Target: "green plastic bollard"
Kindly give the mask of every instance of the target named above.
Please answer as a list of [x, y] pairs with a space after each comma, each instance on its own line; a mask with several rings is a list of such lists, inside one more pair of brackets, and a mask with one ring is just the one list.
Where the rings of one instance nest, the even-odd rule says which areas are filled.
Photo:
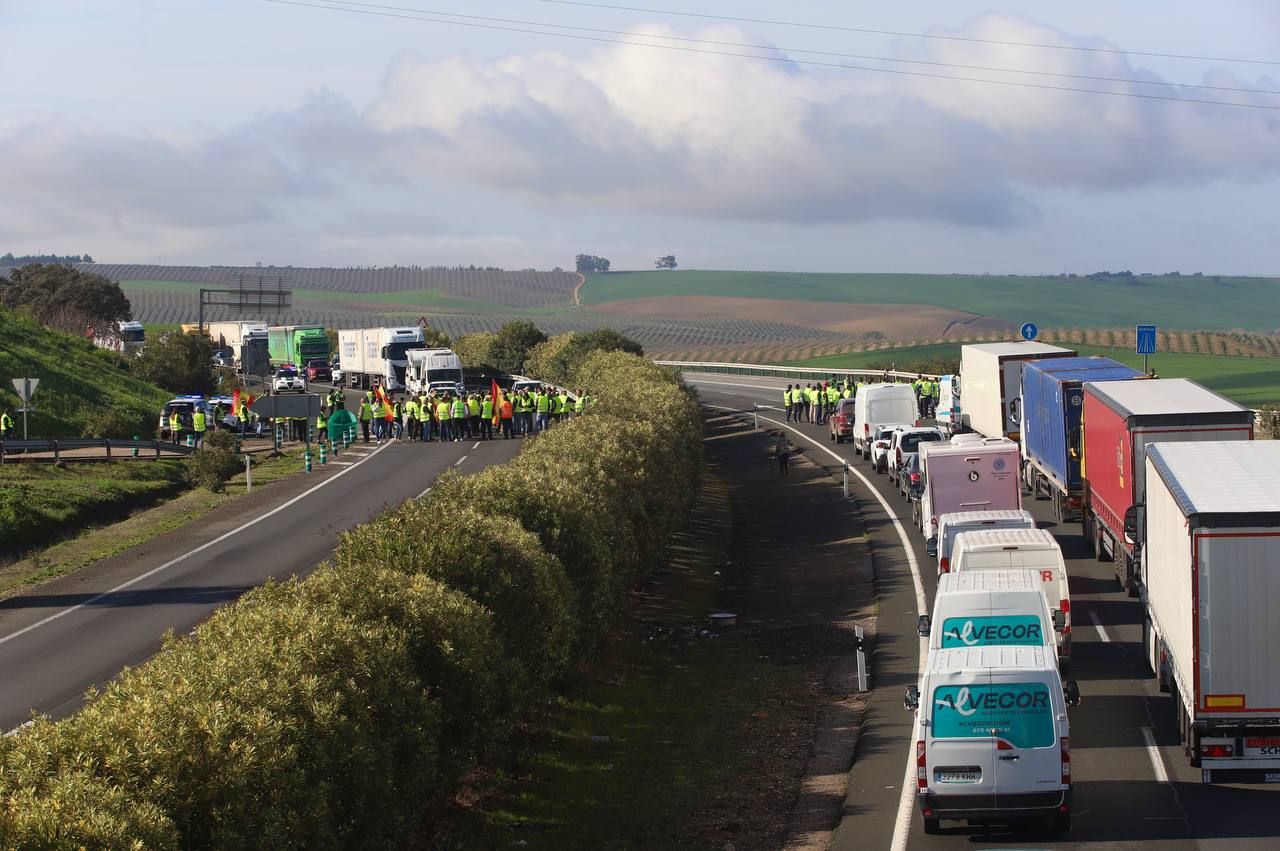
[[321, 443], [319, 449], [319, 460], [321, 465], [325, 465], [328, 463], [328, 459], [326, 445], [323, 443]]
[[304, 453], [304, 463], [305, 471], [309, 473], [312, 472], [312, 459], [310, 450], [306, 450]]
[[186, 437], [186, 445], [190, 448], [194, 448], [195, 444], [195, 434], [188, 434]]
[[139, 439], [139, 435], [134, 435], [132, 439], [135, 443], [132, 450], [132, 456], [136, 459], [139, 455], [139, 449], [136, 443]]

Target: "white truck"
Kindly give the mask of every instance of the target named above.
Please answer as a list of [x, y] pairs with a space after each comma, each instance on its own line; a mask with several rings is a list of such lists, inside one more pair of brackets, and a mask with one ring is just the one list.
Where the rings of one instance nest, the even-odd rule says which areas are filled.
[[429, 392], [435, 390], [445, 390], [455, 393], [460, 392], [464, 385], [462, 364], [458, 355], [450, 349], [437, 348], [435, 349], [418, 349], [408, 352], [408, 367], [406, 373], [407, 384], [409, 392], [416, 394]]
[[338, 330], [339, 363], [343, 382], [352, 387], [367, 388], [379, 383], [388, 392], [407, 389], [407, 375], [410, 353], [425, 346], [423, 328], [419, 326], [397, 328], [379, 328]]
[[1192, 766], [1200, 768], [1202, 783], [1280, 783], [1280, 620], [1275, 616], [1280, 594], [1280, 441], [1214, 441], [1149, 444], [1146, 448], [1146, 504], [1133, 507], [1126, 518], [1126, 533], [1140, 542], [1145, 651], [1162, 690], [1171, 691], [1182, 743]]
[[215, 351], [230, 350], [235, 365], [240, 372], [251, 375], [261, 374], [268, 369], [269, 361], [268, 332], [266, 323], [212, 322], [207, 325], [207, 331], [213, 343]]
[[962, 417], [963, 427], [989, 437], [1006, 437], [1015, 441], [1020, 439], [1021, 372], [1023, 363], [1028, 360], [1061, 357], [1076, 357], [1076, 351], [1051, 345], [1029, 341], [964, 345], [961, 349], [961, 378], [963, 389]]

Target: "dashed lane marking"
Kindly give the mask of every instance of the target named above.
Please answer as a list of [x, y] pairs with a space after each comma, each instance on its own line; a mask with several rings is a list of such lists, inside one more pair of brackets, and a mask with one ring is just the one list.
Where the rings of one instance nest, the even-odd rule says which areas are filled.
[[1105, 643], [1110, 643], [1111, 639], [1100, 620], [1099, 616], [1096, 612], [1090, 611], [1090, 616], [1101, 639]]
[[470, 456], [464, 455], [455, 462], [454, 467], [459, 466]]
[[1141, 731], [1157, 782], [1168, 783], [1169, 779], [1152, 730], [1150, 727], [1142, 727]]
[[478, 449], [480, 445], [480, 441], [478, 441], [474, 443], [472, 448], [473, 450]]

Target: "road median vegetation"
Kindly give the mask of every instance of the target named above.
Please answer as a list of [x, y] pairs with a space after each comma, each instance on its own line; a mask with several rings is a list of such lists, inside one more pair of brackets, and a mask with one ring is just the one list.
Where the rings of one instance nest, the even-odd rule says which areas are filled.
[[381, 848], [405, 846], [413, 835], [430, 831], [431, 817], [456, 796], [464, 777], [506, 740], [523, 716], [545, 705], [555, 686], [591, 660], [617, 625], [629, 590], [665, 558], [672, 534], [684, 523], [698, 487], [702, 430], [696, 400], [671, 373], [628, 353], [587, 351], [569, 374], [598, 400], [590, 412], [529, 441], [514, 461], [470, 477], [447, 476], [425, 500], [413, 500], [344, 535], [333, 561], [308, 578], [266, 585], [217, 612], [190, 636], [168, 638], [159, 655], [120, 676], [76, 714], [60, 722], [38, 719], [18, 735], [0, 739], [0, 847], [82, 848]]

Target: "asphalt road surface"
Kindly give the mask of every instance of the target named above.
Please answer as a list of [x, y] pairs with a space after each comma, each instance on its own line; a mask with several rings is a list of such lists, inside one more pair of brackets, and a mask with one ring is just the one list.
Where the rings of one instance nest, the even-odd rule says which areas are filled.
[[182, 529], [19, 596], [0, 602], [0, 730], [10, 730], [29, 719], [32, 709], [59, 719], [80, 707], [85, 689], [112, 679], [123, 667], [141, 662], [156, 651], [166, 630], [185, 634], [223, 604], [269, 579], [305, 574], [333, 554], [338, 534], [405, 500], [422, 495], [440, 473], [455, 467], [464, 472], [512, 459], [519, 449], [520, 440], [486, 442], [357, 444], [328, 465], [262, 489]]
[[[1159, 693], [1141, 652], [1141, 607], [1118, 587], [1109, 564], [1095, 562], [1081, 537], [1079, 523], [1056, 525], [1047, 501], [1028, 500], [1025, 506], [1057, 538], [1067, 560], [1073, 603], [1073, 657], [1069, 677], [1079, 682], [1083, 704], [1070, 711], [1075, 807], [1071, 832], [1062, 838], [1035, 831], [944, 822], [942, 836], [924, 836], [914, 797], [914, 764], [907, 761], [913, 745], [913, 719], [901, 706], [903, 686], [916, 681], [919, 655], [915, 624], [918, 608], [909, 561], [915, 559], [922, 589], [930, 608], [936, 583], [936, 559], [925, 555], [923, 538], [911, 524], [910, 509], [885, 476], [878, 475], [845, 444], [831, 443], [826, 425], [797, 424], [787, 433], [805, 456], [839, 474], [845, 459], [851, 464], [850, 489], [861, 506], [875, 553], [881, 614], [872, 665], [873, 692], [834, 849], [1019, 847], [1082, 848], [1157, 847], [1163, 849], [1280, 848], [1280, 813], [1269, 809], [1280, 803], [1280, 789], [1263, 786], [1204, 786], [1178, 744], [1170, 696]], [[781, 401], [785, 380], [738, 376], [685, 374], [705, 403], [751, 412], [755, 404], [774, 406], [759, 410], [761, 428], [786, 427]], [[904, 552], [892, 518], [898, 514], [912, 553]], [[910, 769], [909, 811], [899, 807]], [[858, 472], [878, 490], [889, 509], [858, 479]]]

